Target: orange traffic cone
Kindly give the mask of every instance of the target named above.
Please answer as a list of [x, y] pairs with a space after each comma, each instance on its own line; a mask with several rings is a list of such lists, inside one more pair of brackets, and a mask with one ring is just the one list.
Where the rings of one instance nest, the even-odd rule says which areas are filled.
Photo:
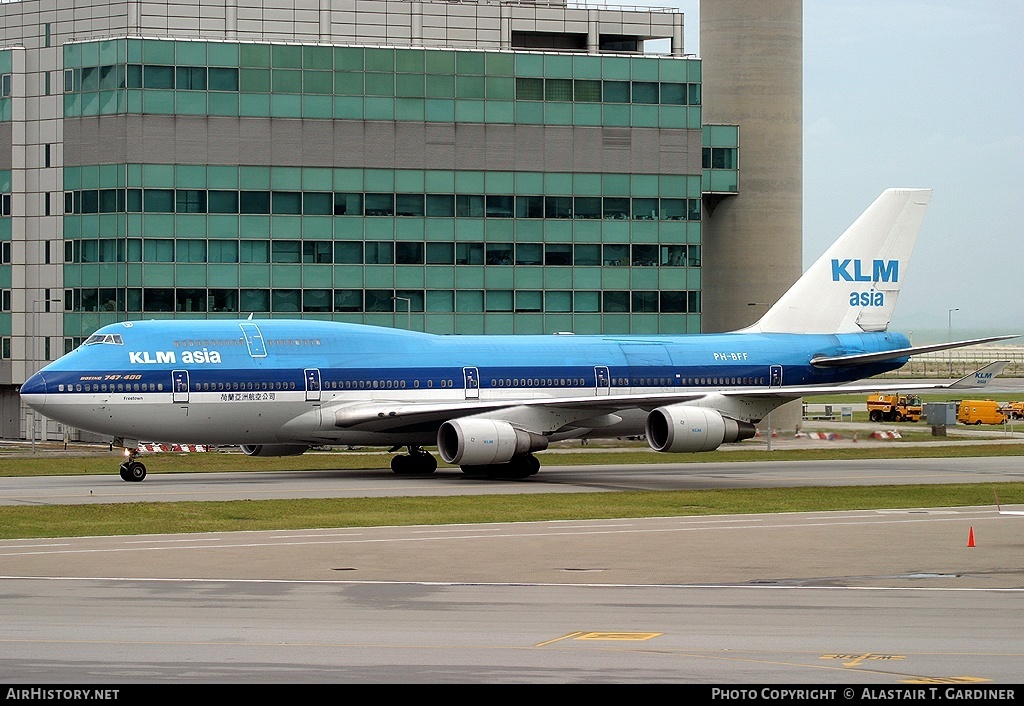
[[968, 547], [975, 547], [975, 540], [973, 526], [971, 526], [969, 532]]

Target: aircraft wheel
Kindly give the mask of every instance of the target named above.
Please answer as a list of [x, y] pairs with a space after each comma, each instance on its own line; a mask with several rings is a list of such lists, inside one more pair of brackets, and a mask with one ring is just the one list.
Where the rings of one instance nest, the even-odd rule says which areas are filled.
[[125, 473], [125, 480], [133, 482], [140, 482], [146, 477], [147, 473], [145, 465], [140, 462], [133, 462], [128, 465], [128, 467]]
[[131, 480], [128, 474], [128, 470], [123, 466], [121, 466], [119, 472], [121, 479], [126, 482]]
[[462, 465], [460, 467], [464, 475], [472, 477], [481, 477], [489, 475], [488, 466], [484, 465]]

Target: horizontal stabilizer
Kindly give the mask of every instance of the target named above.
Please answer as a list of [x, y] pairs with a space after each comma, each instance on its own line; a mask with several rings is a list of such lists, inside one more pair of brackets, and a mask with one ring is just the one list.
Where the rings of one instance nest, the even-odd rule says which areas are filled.
[[812, 365], [819, 367], [835, 367], [871, 363], [902, 358], [928, 353], [982, 344], [1019, 337], [1019, 334], [1013, 334], [922, 346], [916, 346], [900, 349], [879, 352], [815, 358], [811, 360]]
[[996, 361], [948, 385], [950, 389], [975, 389], [987, 386], [993, 379], [1001, 373], [1011, 361]]

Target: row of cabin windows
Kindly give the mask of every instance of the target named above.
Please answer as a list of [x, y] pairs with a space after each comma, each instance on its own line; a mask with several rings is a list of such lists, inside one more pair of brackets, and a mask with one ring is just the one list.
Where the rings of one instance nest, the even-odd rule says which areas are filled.
[[[296, 389], [296, 382], [194, 382], [192, 388], [195, 392], [218, 391], [283, 391]], [[165, 389], [163, 383], [86, 383], [78, 384], [58, 385], [58, 392], [161, 392]], [[525, 379], [513, 378], [495, 379], [491, 378], [491, 387], [585, 387], [590, 384], [585, 378], [531, 378]], [[325, 389], [406, 389], [406, 380], [375, 380], [331, 381], [325, 385]], [[680, 380], [680, 384], [688, 386], [693, 385], [764, 384], [765, 378], [732, 377], [728, 378], [686, 378]], [[612, 386], [668, 386], [673, 385], [672, 378], [633, 378], [630, 382], [625, 378], [614, 378], [610, 381]], [[443, 379], [439, 381], [440, 388], [455, 388], [454, 379]], [[420, 388], [420, 380], [413, 380], [412, 388]], [[426, 380], [427, 389], [434, 386], [434, 380]]]

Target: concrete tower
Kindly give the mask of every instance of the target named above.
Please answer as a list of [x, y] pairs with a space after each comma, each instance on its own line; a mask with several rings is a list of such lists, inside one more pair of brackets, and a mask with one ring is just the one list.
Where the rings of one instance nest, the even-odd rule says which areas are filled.
[[[719, 332], [737, 329], [752, 323], [796, 281], [802, 273], [802, 0], [707, 0], [700, 3], [700, 50], [703, 66], [703, 123], [739, 125], [739, 186], [737, 196], [704, 196], [702, 332]], [[760, 425], [764, 428], [793, 429], [801, 422], [801, 404], [799, 400], [779, 408]]]
[[802, 274], [802, 0], [706, 0], [700, 4], [700, 50], [703, 66], [703, 123], [739, 125], [739, 194], [722, 198], [705, 196], [706, 211], [703, 226], [703, 265], [702, 331], [719, 332], [744, 327], [758, 318]]

